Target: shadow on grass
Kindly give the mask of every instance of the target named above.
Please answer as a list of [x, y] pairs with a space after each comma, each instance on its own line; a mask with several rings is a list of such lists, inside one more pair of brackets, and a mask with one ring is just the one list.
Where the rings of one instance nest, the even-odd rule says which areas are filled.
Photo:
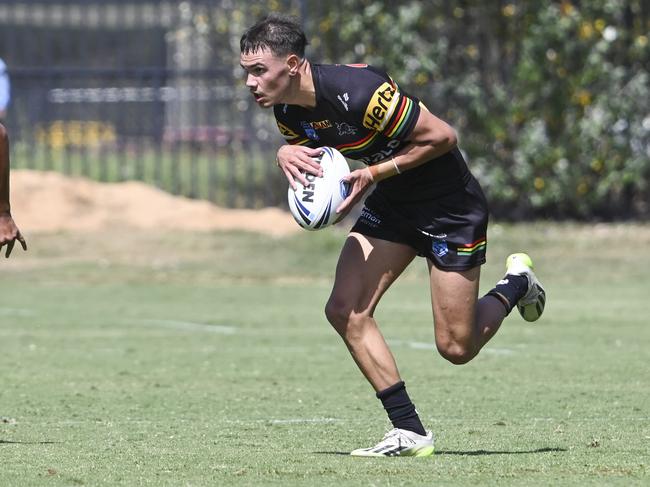
[[[527, 454], [531, 454], [553, 452], [564, 452], [568, 450], [564, 448], [552, 448], [542, 448], [533, 450], [511, 451], [497, 451], [485, 450], [463, 451], [448, 451], [442, 450], [440, 451], [436, 450], [433, 456], [444, 455], [475, 456], [492, 455], [504, 455]], [[318, 451], [314, 454], [333, 455], [342, 455], [349, 456], [350, 452], [334, 451]]]
[[0, 438], [0, 445], [5, 444], [13, 444], [34, 445], [38, 445], [55, 444], [60, 443], [62, 442], [50, 441], [17, 441], [1, 440]]
[[564, 448], [552, 448], [548, 447], [546, 448], [541, 448], [533, 450], [508, 451], [504, 450], [485, 450], [463, 451], [454, 451], [436, 450], [434, 455], [448, 455], [471, 456], [494, 455], [503, 455], [526, 454], [531, 454], [553, 452], [564, 452], [568, 450]]

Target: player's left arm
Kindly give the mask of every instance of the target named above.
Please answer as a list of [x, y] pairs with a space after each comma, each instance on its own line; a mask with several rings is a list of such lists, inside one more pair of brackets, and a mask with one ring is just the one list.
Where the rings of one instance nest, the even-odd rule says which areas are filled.
[[452, 150], [457, 144], [457, 135], [453, 128], [427, 110], [424, 106], [420, 105], [420, 110], [416, 123], [407, 138], [408, 143], [397, 153], [390, 156], [385, 160], [377, 164], [353, 171], [347, 178], [351, 188], [348, 198], [336, 209], [337, 213], [343, 213], [353, 207], [372, 184], [396, 175], [430, 161]]
[[378, 182], [389, 177], [396, 175], [430, 161], [451, 151], [457, 144], [457, 136], [455, 130], [444, 121], [434, 115], [422, 105], [416, 124], [407, 139], [408, 144], [395, 154], [378, 164], [366, 168], [371, 174], [374, 182]]

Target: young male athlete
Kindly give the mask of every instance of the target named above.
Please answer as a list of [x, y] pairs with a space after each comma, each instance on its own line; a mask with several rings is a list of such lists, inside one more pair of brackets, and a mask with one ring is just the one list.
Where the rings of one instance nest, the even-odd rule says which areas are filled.
[[0, 253], [5, 245], [7, 246], [5, 255], [8, 259], [17, 240], [25, 250], [27, 250], [26, 243], [15, 223], [11, 215], [10, 209], [9, 188], [9, 173], [10, 169], [9, 152], [9, 142], [7, 132], [4, 126], [0, 123]]
[[312, 64], [303, 56], [307, 40], [300, 26], [290, 18], [271, 14], [248, 29], [241, 39], [240, 63], [246, 73], [246, 84], [260, 107], [273, 108], [279, 129], [287, 142], [277, 152], [277, 163], [293, 187], [296, 180], [306, 185], [305, 173], [322, 175], [316, 159], [322, 146], [335, 147], [347, 157], [365, 162], [368, 167], [350, 172], [351, 193], [338, 209], [343, 216], [374, 183], [377, 188], [367, 197], [362, 213], [348, 236], [340, 254], [333, 289], [325, 309], [326, 317], [343, 339], [360, 370], [374, 388], [394, 427], [375, 447], [352, 450], [352, 456], [426, 456], [433, 453], [433, 434], [425, 429], [399, 375], [395, 361], [372, 315], [383, 294], [418, 254], [428, 262], [436, 344], [441, 355], [456, 365], [472, 360], [495, 333], [515, 305], [527, 321], [537, 320], [544, 309], [545, 293], [532, 271], [532, 262], [525, 253], [508, 256], [506, 276], [486, 295], [478, 299], [480, 267], [485, 261], [488, 211], [482, 190], [468, 169], [458, 148], [454, 130], [406, 92], [382, 70], [366, 65], [332, 65]]

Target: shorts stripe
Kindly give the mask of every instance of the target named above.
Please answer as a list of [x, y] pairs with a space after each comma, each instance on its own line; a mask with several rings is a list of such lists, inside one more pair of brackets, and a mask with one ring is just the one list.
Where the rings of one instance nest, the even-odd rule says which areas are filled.
[[487, 243], [485, 238], [482, 238], [473, 243], [464, 245], [457, 248], [457, 253], [460, 255], [471, 255], [485, 248]]

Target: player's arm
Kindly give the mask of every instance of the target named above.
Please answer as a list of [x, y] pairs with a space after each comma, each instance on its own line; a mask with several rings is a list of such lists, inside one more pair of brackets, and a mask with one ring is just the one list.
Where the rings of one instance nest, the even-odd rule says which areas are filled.
[[420, 105], [416, 121], [406, 138], [408, 142], [400, 151], [377, 164], [353, 171], [347, 178], [351, 188], [348, 198], [336, 209], [337, 213], [344, 213], [354, 206], [371, 185], [389, 177], [391, 177], [430, 161], [452, 150], [457, 145], [457, 137], [455, 131], [447, 123], [430, 113], [424, 106]]
[[19, 241], [24, 250], [27, 250], [26, 243], [12, 218], [10, 210], [9, 189], [9, 144], [7, 132], [4, 126], [0, 123], [0, 252], [5, 244], [7, 247], [5, 256], [9, 258], [16, 241]]
[[276, 158], [276, 163], [284, 173], [292, 188], [296, 190], [296, 179], [304, 186], [308, 186], [309, 184], [305, 177], [305, 173], [309, 173], [319, 177], [323, 175], [321, 165], [312, 158], [320, 156], [322, 149], [301, 145], [297, 145], [287, 144], [279, 147]]
[[378, 164], [366, 168], [372, 178], [373, 182], [377, 182], [423, 164], [447, 153], [457, 145], [457, 134], [448, 124], [431, 113], [423, 107], [420, 112], [416, 123], [408, 138], [408, 143], [402, 150]]
[[306, 187], [309, 184], [305, 177], [305, 173], [309, 173], [318, 177], [322, 176], [322, 169], [318, 163], [312, 159], [318, 156], [323, 152], [316, 147], [314, 142], [306, 137], [300, 135], [301, 131], [297, 127], [291, 126], [289, 120], [284, 119], [280, 121], [281, 112], [276, 110], [276, 123], [281, 134], [285, 139], [287, 143], [279, 148], [277, 152], [276, 163], [284, 173], [292, 188], [296, 189], [296, 180]]

